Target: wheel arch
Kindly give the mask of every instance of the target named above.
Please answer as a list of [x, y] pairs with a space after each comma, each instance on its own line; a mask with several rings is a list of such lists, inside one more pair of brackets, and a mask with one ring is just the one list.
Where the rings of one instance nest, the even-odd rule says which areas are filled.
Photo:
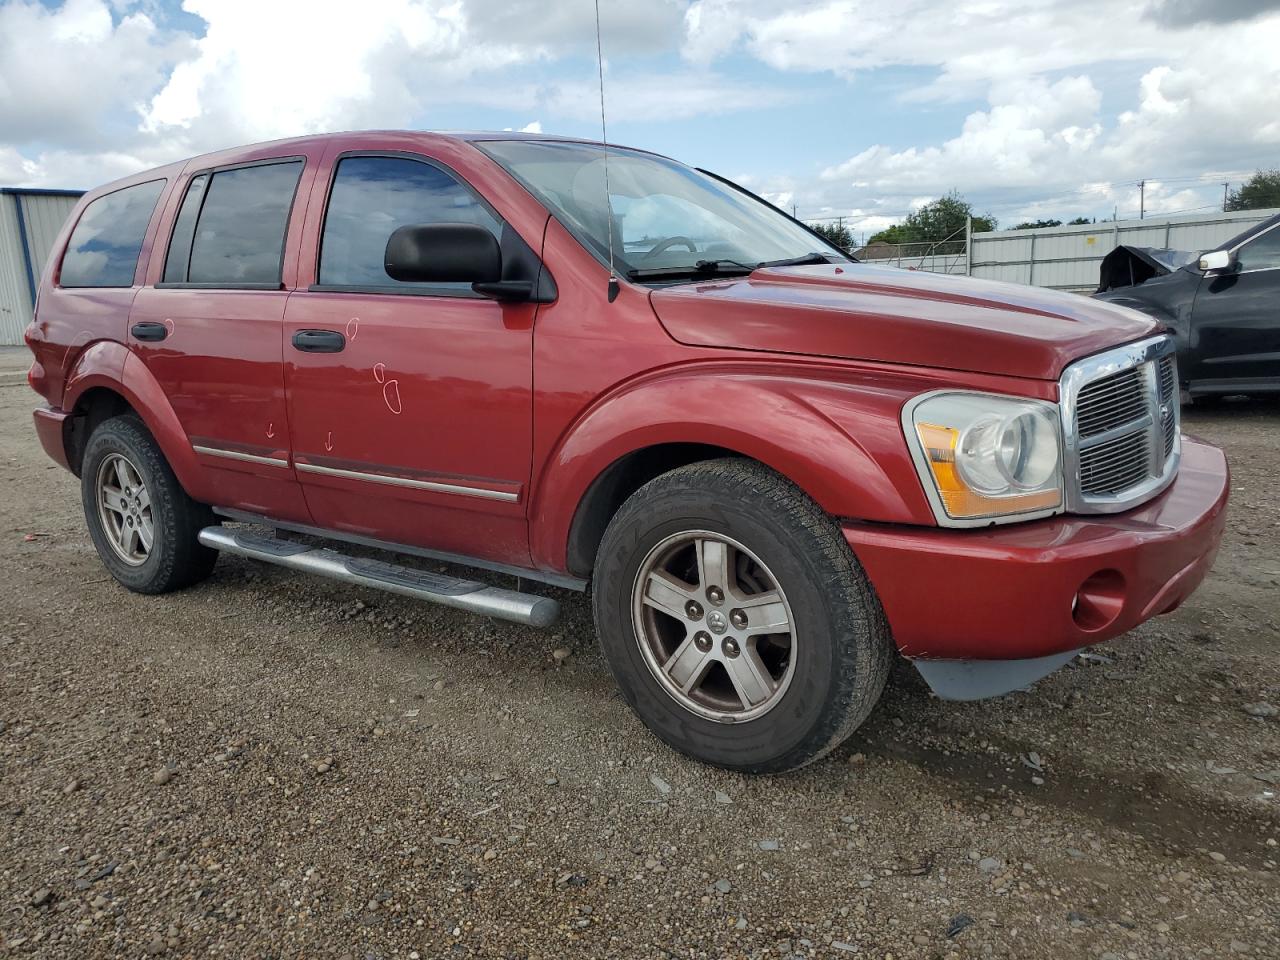
[[81, 392], [63, 422], [63, 444], [69, 467], [74, 475], [80, 476], [85, 450], [90, 436], [101, 423], [113, 417], [137, 412], [121, 392], [108, 386], [99, 384], [88, 388]]
[[[71, 461], [73, 451], [80, 458], [92, 428], [109, 416], [131, 412], [139, 418], [155, 440], [185, 492], [196, 501], [208, 502], [210, 493], [190, 442], [162, 388], [143, 362], [123, 345], [113, 341], [95, 343], [85, 351], [68, 372], [62, 407], [72, 414], [64, 425], [64, 444], [69, 431], [73, 436], [83, 430], [83, 439], [75, 437], [80, 449], [67, 448], [68, 459], [78, 476], [80, 460]], [[91, 423], [85, 422], [95, 416], [99, 418]]]
[[[644, 483], [669, 470], [701, 460], [733, 456], [755, 461], [792, 481], [831, 516], [891, 522], [932, 524], [932, 515], [907, 452], [899, 418], [903, 398], [880, 384], [859, 385], [764, 374], [684, 371], [629, 385], [596, 403], [566, 433], [541, 472], [530, 510], [531, 545], [535, 563], [543, 567], [589, 577], [601, 536], [618, 507]], [[735, 423], [715, 418], [716, 411], [742, 411]]]
[[642, 447], [624, 455], [607, 466], [589, 485], [578, 504], [569, 531], [566, 552], [568, 571], [574, 576], [590, 578], [599, 546], [609, 522], [624, 502], [646, 483], [667, 472], [703, 460], [743, 456], [733, 450], [708, 444], [673, 442]]

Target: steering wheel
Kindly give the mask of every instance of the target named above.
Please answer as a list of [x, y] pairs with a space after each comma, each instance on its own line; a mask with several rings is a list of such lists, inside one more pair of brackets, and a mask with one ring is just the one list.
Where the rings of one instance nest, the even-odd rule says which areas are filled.
[[647, 253], [646, 253], [642, 259], [647, 260], [653, 258], [677, 245], [685, 245], [691, 253], [698, 253], [696, 245], [692, 240], [684, 236], [671, 236], [661, 241]]

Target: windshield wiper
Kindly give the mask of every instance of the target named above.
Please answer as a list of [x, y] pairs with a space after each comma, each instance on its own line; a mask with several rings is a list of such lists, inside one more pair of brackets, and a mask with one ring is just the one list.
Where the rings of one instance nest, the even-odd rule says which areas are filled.
[[832, 262], [825, 254], [812, 252], [797, 257], [772, 261], [762, 261], [752, 264], [726, 258], [700, 260], [691, 265], [650, 268], [639, 268], [628, 271], [627, 276], [630, 280], [647, 279], [666, 279], [726, 276], [743, 276], [763, 267], [777, 267], [824, 264]]
[[762, 267], [778, 267], [825, 264], [833, 262], [828, 256], [819, 252], [812, 252], [794, 258], [764, 262], [758, 265]]
[[627, 272], [627, 277], [632, 280], [643, 279], [660, 279], [690, 277], [741, 276], [750, 274], [761, 264], [753, 265], [729, 259], [700, 260], [691, 265], [632, 269]]

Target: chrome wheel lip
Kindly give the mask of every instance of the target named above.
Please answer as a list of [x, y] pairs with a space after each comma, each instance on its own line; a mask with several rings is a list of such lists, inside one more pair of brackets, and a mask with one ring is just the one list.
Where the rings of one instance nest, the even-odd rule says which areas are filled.
[[[665, 538], [652, 548], [639, 566], [631, 587], [633, 631], [646, 666], [664, 692], [683, 708], [700, 717], [727, 725], [756, 720], [781, 704], [795, 674], [798, 650], [794, 615], [778, 580], [771, 570], [746, 546], [726, 534], [702, 529], [677, 532]], [[738, 710], [725, 710], [698, 701], [679, 688], [663, 668], [647, 629], [645, 598], [650, 575], [678, 549], [693, 544], [695, 551], [699, 540], [714, 540], [746, 555], [769, 582], [768, 594], [775, 594], [785, 611], [787, 629], [783, 631], [740, 630], [733, 626], [726, 615], [734, 606], [734, 597], [720, 594], [718, 602], [708, 598], [705, 588], [720, 586], [701, 582], [695, 590], [705, 613], [697, 627], [686, 621], [686, 645], [693, 642], [696, 635], [710, 638], [712, 654], [736, 643], [744, 650], [750, 648], [754, 654], [754, 637], [764, 633], [787, 633], [790, 637], [791, 648], [785, 669], [765, 701], [755, 706]], [[710, 616], [719, 610], [725, 611], [716, 623], [726, 623], [725, 629], [714, 632], [706, 630]], [[738, 657], [741, 651], [735, 645], [733, 656]], [[668, 662], [677, 658], [673, 653]]]
[[112, 452], [107, 455], [98, 466], [94, 486], [95, 500], [101, 530], [116, 557], [129, 566], [140, 567], [148, 560], [154, 541], [154, 527], [151, 500], [140, 470], [128, 457], [120, 453]]

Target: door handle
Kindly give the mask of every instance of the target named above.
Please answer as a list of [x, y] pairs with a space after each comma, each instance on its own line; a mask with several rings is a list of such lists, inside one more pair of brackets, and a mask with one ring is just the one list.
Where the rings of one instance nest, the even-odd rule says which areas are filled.
[[292, 344], [298, 351], [310, 353], [332, 353], [341, 352], [345, 347], [345, 338], [343, 334], [337, 331], [318, 329], [303, 329], [295, 332], [292, 337]]
[[156, 322], [138, 322], [131, 327], [131, 333], [136, 340], [154, 342], [164, 340], [168, 334], [168, 328], [164, 324]]

